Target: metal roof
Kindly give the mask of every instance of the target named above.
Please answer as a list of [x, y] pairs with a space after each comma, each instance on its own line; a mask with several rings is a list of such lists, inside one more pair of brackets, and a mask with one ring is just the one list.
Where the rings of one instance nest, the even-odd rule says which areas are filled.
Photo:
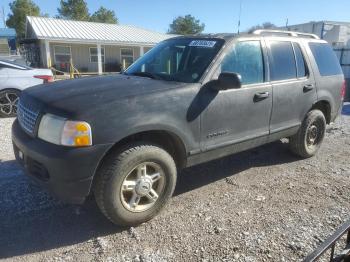
[[[104, 44], [111, 43], [118, 44], [141, 45], [153, 45], [167, 39], [175, 36], [176, 35], [164, 34], [128, 25], [123, 25], [77, 21], [52, 18], [27, 16], [27, 30], [33, 30], [34, 36], [38, 39], [42, 39], [54, 41], [99, 43]], [[29, 24], [32, 28], [28, 28]]]
[[11, 28], [0, 28], [0, 37], [6, 37], [4, 38], [11, 37], [16, 37], [16, 33], [15, 29]]

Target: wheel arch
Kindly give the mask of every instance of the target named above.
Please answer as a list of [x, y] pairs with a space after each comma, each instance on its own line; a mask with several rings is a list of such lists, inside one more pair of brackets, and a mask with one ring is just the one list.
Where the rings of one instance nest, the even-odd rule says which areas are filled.
[[102, 157], [96, 169], [93, 181], [93, 185], [96, 177], [96, 174], [106, 159], [111, 155], [116, 153], [121, 150], [129, 144], [139, 142], [146, 142], [151, 143], [157, 145], [167, 151], [173, 158], [175, 162], [178, 169], [186, 168], [187, 162], [187, 153], [185, 144], [179, 136], [173, 132], [166, 130], [148, 130], [138, 132], [128, 135], [111, 146]]
[[16, 88], [3, 88], [5, 89], [0, 89], [0, 92], [9, 91], [18, 91], [16, 92], [22, 93], [23, 91], [23, 90]]
[[331, 106], [329, 101], [325, 100], [320, 100], [315, 103], [310, 110], [310, 111], [314, 109], [318, 109], [319, 110], [324, 114], [326, 121], [327, 124], [330, 124], [331, 120]]
[[174, 133], [170, 131], [166, 130], [150, 130], [144, 131], [139, 132], [129, 135], [121, 140], [114, 144], [110, 151], [112, 151], [122, 147], [130, 143], [134, 142], [138, 142], [140, 141], [152, 143], [159, 146], [165, 150], [173, 157], [175, 162], [180, 169], [186, 166], [186, 148], [184, 143], [180, 137]]

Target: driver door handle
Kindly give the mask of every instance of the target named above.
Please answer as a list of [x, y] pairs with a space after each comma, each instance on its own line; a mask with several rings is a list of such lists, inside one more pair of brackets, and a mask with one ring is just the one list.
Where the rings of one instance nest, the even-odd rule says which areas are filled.
[[258, 92], [260, 93], [256, 93], [254, 97], [254, 102], [258, 102], [268, 98], [269, 96], [269, 92]]

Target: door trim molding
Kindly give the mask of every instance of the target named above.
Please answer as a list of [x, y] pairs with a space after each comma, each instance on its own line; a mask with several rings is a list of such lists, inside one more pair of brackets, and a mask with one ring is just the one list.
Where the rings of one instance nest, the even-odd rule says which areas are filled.
[[256, 139], [269, 135], [269, 134], [268, 130], [267, 132], [261, 133], [257, 135], [254, 135], [241, 138], [234, 140], [227, 141], [222, 143], [208, 146], [204, 148], [203, 148], [202, 152], [212, 151], [213, 150], [229, 146], [243, 142]]
[[226, 143], [224, 143], [211, 147], [210, 150], [199, 152], [199, 150], [195, 150], [191, 151], [192, 155], [189, 156], [187, 160], [187, 167], [193, 166], [202, 163], [217, 159], [240, 152], [260, 146], [265, 144], [269, 142], [269, 134], [263, 135], [248, 139], [244, 138], [239, 142], [236, 139], [235, 142], [230, 141]]

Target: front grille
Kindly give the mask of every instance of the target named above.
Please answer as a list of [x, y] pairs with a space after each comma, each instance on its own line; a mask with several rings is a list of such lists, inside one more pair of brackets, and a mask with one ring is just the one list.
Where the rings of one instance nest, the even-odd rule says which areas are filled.
[[20, 99], [18, 106], [17, 116], [20, 126], [27, 132], [32, 135], [34, 135], [35, 126], [38, 119], [39, 114], [39, 110], [34, 108], [35, 107], [28, 104], [24, 104]]

